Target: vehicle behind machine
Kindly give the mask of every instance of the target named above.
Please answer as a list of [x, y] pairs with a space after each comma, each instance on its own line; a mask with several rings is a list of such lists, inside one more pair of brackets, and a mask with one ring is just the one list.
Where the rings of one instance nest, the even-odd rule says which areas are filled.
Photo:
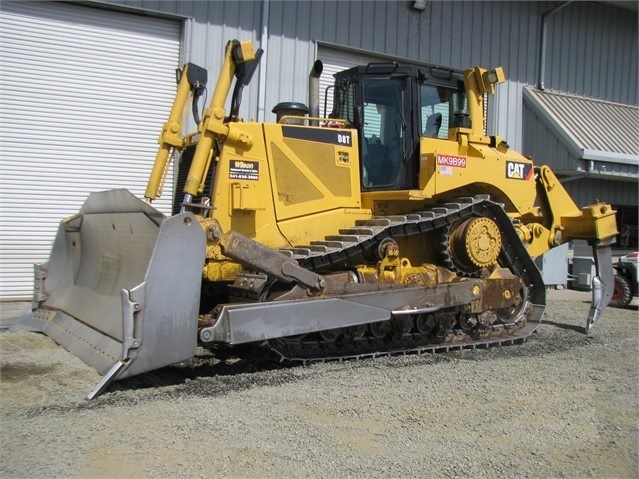
[[614, 279], [614, 285], [613, 294], [610, 302], [610, 306], [624, 308], [629, 306], [633, 298], [639, 295], [639, 252], [633, 252], [619, 258], [613, 265], [615, 274]]

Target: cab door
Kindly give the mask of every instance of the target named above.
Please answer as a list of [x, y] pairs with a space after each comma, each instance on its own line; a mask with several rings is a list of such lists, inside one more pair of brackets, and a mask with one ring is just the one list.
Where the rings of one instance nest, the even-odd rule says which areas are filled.
[[378, 190], [395, 190], [412, 189], [417, 187], [417, 150], [415, 146], [418, 142], [415, 138], [412, 126], [411, 91], [411, 78], [405, 75], [392, 75], [383, 77], [362, 77], [361, 82], [361, 122], [360, 129], [362, 160], [362, 187], [363, 191]]

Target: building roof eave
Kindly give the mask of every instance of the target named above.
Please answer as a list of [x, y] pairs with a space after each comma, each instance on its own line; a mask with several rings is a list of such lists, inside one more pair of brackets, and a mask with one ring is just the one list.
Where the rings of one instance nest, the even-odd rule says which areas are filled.
[[583, 149], [581, 157], [585, 160], [591, 160], [609, 162], [613, 163], [628, 164], [639, 166], [639, 155], [626, 154], [615, 152], [604, 151], [588, 149]]
[[[629, 137], [639, 130], [639, 110], [636, 106], [619, 104], [575, 95], [539, 90], [529, 86], [523, 88], [524, 102], [567, 149], [569, 153], [578, 159], [600, 161], [639, 166], [639, 141], [635, 142]], [[636, 123], [633, 128], [628, 122]]]

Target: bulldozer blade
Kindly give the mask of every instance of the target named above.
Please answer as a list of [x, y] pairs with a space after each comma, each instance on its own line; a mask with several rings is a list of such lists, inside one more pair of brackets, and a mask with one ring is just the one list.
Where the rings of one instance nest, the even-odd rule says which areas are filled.
[[190, 358], [195, 354], [202, 267], [204, 263], [206, 237], [201, 227], [192, 213], [184, 213], [168, 218], [124, 189], [91, 194], [78, 214], [61, 222], [48, 263], [35, 266], [34, 305], [17, 324], [15, 328], [42, 332], [106, 376], [94, 393], [103, 390], [112, 381], [132, 376]]

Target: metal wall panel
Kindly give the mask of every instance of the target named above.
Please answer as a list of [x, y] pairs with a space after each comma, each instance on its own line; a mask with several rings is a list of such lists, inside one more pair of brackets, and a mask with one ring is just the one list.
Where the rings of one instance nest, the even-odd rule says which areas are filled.
[[599, 2], [574, 2], [548, 18], [548, 46], [546, 68], [546, 88], [629, 104], [638, 104], [638, 38], [637, 28], [638, 20], [637, 11], [628, 10], [607, 6]]
[[587, 178], [565, 183], [564, 186], [577, 205], [581, 207], [591, 204], [598, 200], [617, 205], [637, 206], [637, 199], [638, 185], [637, 181], [628, 182], [626, 181], [603, 181], [593, 178]]
[[513, 81], [508, 81], [497, 86], [494, 98], [494, 106], [495, 110], [494, 114], [495, 134], [502, 136], [510, 147], [525, 154], [529, 154], [529, 152], [522, 143], [522, 118], [520, 110], [517, 106], [522, 104], [523, 90], [525, 84]]
[[[497, 94], [490, 106], [496, 111], [490, 131], [503, 136], [512, 148], [534, 155], [537, 162], [551, 165], [561, 171], [573, 171], [584, 167], [545, 129], [526, 130], [534, 119], [525, 117], [522, 90], [525, 85], [536, 85], [539, 80], [540, 35], [542, 15], [563, 4], [559, 1], [545, 2], [449, 2], [427, 1], [425, 11], [411, 9], [411, 1], [279, 1], [268, 1], [268, 55], [262, 62], [266, 70], [263, 101], [269, 122], [276, 118], [269, 110], [280, 101], [307, 102], [307, 79], [316, 51], [313, 42], [332, 44], [461, 68], [477, 64], [485, 66], [503, 66], [510, 82], [498, 87]], [[544, 81], [546, 88], [637, 105], [638, 40], [637, 12], [597, 2], [573, 2], [547, 18], [546, 69]], [[228, 13], [227, 1], [206, 2], [172, 1], [159, 2], [110, 0], [117, 3], [194, 16], [194, 24], [190, 48], [192, 53], [215, 61], [207, 60], [214, 70], [219, 61], [219, 44], [228, 39], [229, 27], [238, 20]], [[261, 8], [265, 2], [243, 2], [242, 28], [236, 33], [255, 38], [262, 27]], [[628, 191], [626, 183], [622, 188], [612, 188], [615, 194], [625, 194], [625, 203], [636, 201], [636, 192]], [[579, 196], [585, 198], [587, 188], [577, 181], [572, 187]], [[196, 38], [203, 36], [217, 39], [203, 46]], [[255, 116], [256, 107], [252, 102], [245, 116]], [[606, 182], [600, 182], [602, 189], [607, 189]], [[250, 8], [261, 12], [251, 14]]]
[[275, 116], [271, 111], [273, 106], [282, 101], [293, 101], [308, 104], [308, 75], [315, 58], [315, 47], [311, 41], [300, 41], [308, 36], [311, 22], [311, 11], [315, 2], [304, 2], [304, 4], [271, 2], [269, 9], [269, 23], [268, 56], [263, 63], [262, 68], [266, 68], [266, 101], [265, 108], [267, 121], [275, 121]]
[[[46, 261], [60, 220], [77, 212], [90, 192], [113, 188], [127, 188], [142, 199], [157, 147], [157, 139], [171, 106], [175, 90], [174, 70], [178, 63], [181, 24], [173, 20], [152, 19], [64, 3], [40, 2], [2, 2], [0, 14], [0, 61], [2, 67], [0, 90], [2, 147], [0, 151], [0, 295], [7, 297], [31, 295], [33, 279], [33, 263]], [[172, 176], [168, 175], [164, 195], [155, 205], [164, 212], [170, 213]]]
[[538, 117], [531, 109], [524, 104], [523, 127], [526, 133], [523, 138], [523, 142], [522, 149], [530, 154], [538, 165], [548, 165], [559, 174], [562, 172], [576, 172], [577, 168], [585, 169], [579, 163], [576, 157], [572, 155], [566, 147], [561, 143], [557, 137]]
[[[247, 89], [241, 113], [246, 117], [256, 117], [259, 102], [266, 102], [267, 120], [274, 120], [269, 108], [281, 101], [306, 101], [306, 78], [314, 59], [314, 41], [336, 44], [375, 52], [461, 68], [477, 64], [488, 66], [502, 65], [511, 81], [535, 86], [539, 78], [540, 25], [543, 14], [559, 6], [562, 2], [449, 2], [427, 1], [425, 11], [413, 10], [411, 1], [254, 1], [250, 2], [222, 1], [208, 2], [190, 1], [106, 0], [110, 3], [193, 17], [194, 23], [187, 47], [190, 54], [188, 60], [201, 63], [211, 71], [217, 71], [221, 60], [222, 45], [230, 38], [251, 39], [259, 43], [262, 26], [262, 8], [268, 4], [268, 55], [262, 62], [266, 70], [265, 98], [259, 98], [256, 84]], [[632, 104], [638, 102], [637, 87], [637, 16], [634, 12], [596, 2], [574, 2], [547, 18], [547, 47], [545, 87]], [[499, 122], [505, 130], [497, 132], [508, 137], [512, 146], [517, 146], [522, 132], [512, 134], [512, 121]], [[515, 123], [521, 123], [522, 105], [520, 101], [509, 109]], [[506, 97], [519, 100], [521, 96], [509, 91]]]

